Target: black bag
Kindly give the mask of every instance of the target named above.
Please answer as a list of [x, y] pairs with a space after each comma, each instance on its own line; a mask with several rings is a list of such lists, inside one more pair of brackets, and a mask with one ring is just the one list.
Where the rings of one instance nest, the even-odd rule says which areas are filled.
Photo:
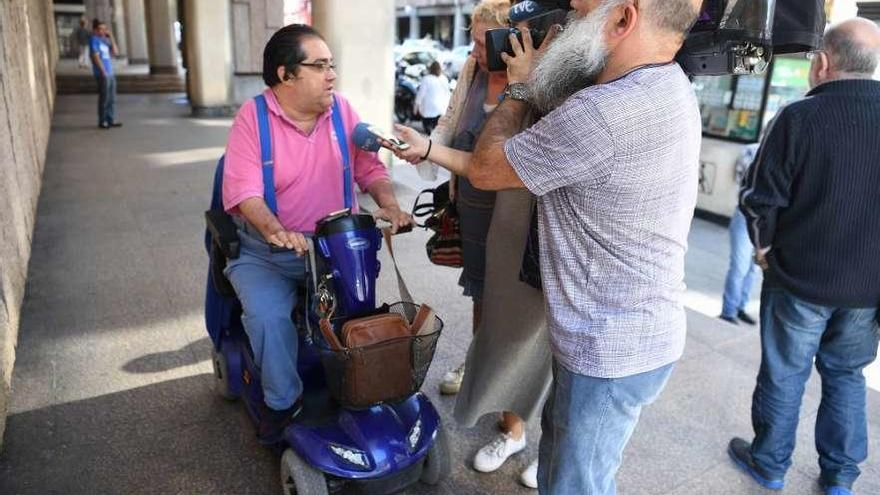
[[[426, 250], [429, 260], [436, 265], [458, 268], [463, 266], [462, 244], [458, 213], [453, 202], [449, 201], [449, 180], [434, 189], [426, 189], [419, 193], [412, 209], [412, 213], [417, 225], [435, 232], [426, 244]], [[432, 197], [431, 202], [420, 203], [421, 197], [429, 192]], [[425, 219], [419, 224], [418, 219]]]
[[537, 213], [537, 204], [533, 204], [528, 236], [525, 248], [519, 276], [519, 280], [536, 289], [542, 290], [542, 276], [540, 270], [539, 256], [540, 254]]

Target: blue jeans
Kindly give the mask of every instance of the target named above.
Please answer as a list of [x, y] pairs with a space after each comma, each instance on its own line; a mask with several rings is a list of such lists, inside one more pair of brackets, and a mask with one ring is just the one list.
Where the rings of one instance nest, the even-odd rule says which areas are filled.
[[751, 451], [756, 466], [770, 479], [782, 479], [791, 464], [791, 455], [794, 450], [802, 395], [814, 361], [822, 381], [822, 396], [816, 419], [815, 438], [823, 484], [850, 487], [860, 473], [858, 465], [867, 458], [866, 387], [862, 370], [876, 358], [880, 331], [875, 320], [876, 308], [851, 309], [827, 307], [809, 303], [780, 288], [764, 286], [761, 300], [761, 324], [762, 360], [752, 404], [752, 419], [755, 436]]
[[96, 76], [99, 95], [98, 106], [98, 124], [112, 124], [115, 120], [116, 80], [114, 74], [107, 77]]
[[730, 243], [730, 262], [725, 283], [723, 299], [722, 316], [733, 317], [748, 304], [750, 294], [757, 272], [757, 266], [753, 261], [753, 246], [748, 235], [746, 218], [737, 207], [731, 218], [729, 227]]
[[642, 407], [653, 402], [663, 389], [673, 369], [673, 363], [655, 370], [623, 378], [611, 379], [596, 378], [573, 373], [554, 361], [554, 381], [542, 414], [542, 436], [540, 441], [538, 475], [539, 492], [543, 495], [610, 495], [616, 493], [615, 475], [621, 462], [622, 454], [637, 424]]
[[261, 381], [266, 405], [275, 410], [283, 410], [290, 407], [301, 394], [303, 386], [297, 370], [298, 334], [292, 319], [292, 313], [297, 301], [297, 288], [306, 278], [306, 258], [291, 252], [272, 253], [268, 245], [256, 234], [249, 234], [246, 227], [238, 231], [241, 244], [240, 257], [230, 261], [224, 272], [234, 288], [243, 308], [242, 322], [252, 347], [255, 361], [260, 370]]

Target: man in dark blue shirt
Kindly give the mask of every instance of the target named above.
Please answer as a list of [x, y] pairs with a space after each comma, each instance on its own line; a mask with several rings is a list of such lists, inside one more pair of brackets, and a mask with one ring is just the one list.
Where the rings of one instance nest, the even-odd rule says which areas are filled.
[[813, 362], [822, 379], [822, 396], [816, 417], [815, 440], [826, 495], [849, 495], [860, 471], [857, 465], [867, 459], [866, 385], [862, 370], [876, 358], [880, 334], [876, 312], [880, 298], [880, 264], [877, 260], [880, 233], [880, 81], [871, 80], [880, 63], [880, 27], [864, 19], [854, 19], [830, 28], [824, 36], [823, 49], [813, 53], [810, 80], [812, 88], [805, 99], [784, 108], [770, 126], [741, 191], [741, 209], [746, 217], [757, 260], [765, 271], [761, 308], [762, 361], [753, 398], [752, 418], [755, 435], [752, 443], [734, 437], [728, 449], [735, 462], [765, 488], [781, 489], [794, 450], [800, 404]]
[[98, 105], [98, 126], [104, 129], [123, 125], [115, 120], [116, 81], [113, 69], [112, 59], [118, 52], [116, 43], [106, 24], [95, 18], [93, 24], [93, 33], [89, 41], [89, 48], [94, 74], [98, 87], [99, 96]]

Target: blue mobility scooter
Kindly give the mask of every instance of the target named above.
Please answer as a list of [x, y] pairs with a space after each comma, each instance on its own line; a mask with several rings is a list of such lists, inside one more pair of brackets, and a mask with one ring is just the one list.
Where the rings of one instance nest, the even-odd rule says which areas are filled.
[[[352, 379], [352, 364], [389, 357], [382, 344], [355, 349], [333, 349], [318, 329], [315, 306], [332, 313], [332, 329], [338, 330], [346, 320], [395, 311], [411, 322], [417, 307], [408, 302], [376, 306], [375, 289], [380, 266], [377, 255], [383, 237], [371, 216], [352, 214], [349, 208], [319, 221], [310, 247], [310, 282], [300, 289], [299, 305], [292, 316], [299, 331], [298, 371], [303, 383], [302, 410], [285, 430], [280, 444], [272, 447], [281, 454], [281, 483], [285, 494], [320, 495], [335, 493], [393, 493], [420, 481], [436, 485], [450, 473], [449, 446], [436, 409], [420, 390], [442, 328], [442, 322], [434, 316], [429, 329], [394, 345], [399, 350], [404, 344], [407, 364], [404, 391], [396, 396], [366, 403], [351, 395], [345, 381]], [[241, 321], [241, 306], [223, 272], [226, 260], [237, 257], [239, 248], [235, 224], [223, 210], [221, 201], [223, 158], [216, 168], [211, 209], [206, 214], [208, 226], [205, 243], [211, 259], [206, 296], [206, 325], [213, 344], [213, 362], [218, 391], [229, 401], [241, 398], [255, 425], [259, 422], [263, 397], [259, 371]], [[256, 98], [264, 166], [265, 197], [270, 208], [275, 210], [271, 158], [265, 100]], [[343, 126], [334, 110], [334, 123], [343, 153], [346, 206], [350, 208], [351, 184]]]

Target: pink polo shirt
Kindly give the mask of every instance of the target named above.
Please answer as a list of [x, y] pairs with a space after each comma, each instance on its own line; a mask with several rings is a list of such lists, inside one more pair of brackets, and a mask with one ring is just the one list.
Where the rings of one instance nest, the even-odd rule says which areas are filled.
[[[313, 131], [307, 136], [283, 113], [273, 92], [268, 88], [264, 93], [268, 105], [274, 162], [274, 179], [279, 220], [285, 229], [298, 232], [313, 232], [317, 221], [329, 214], [344, 208], [342, 157], [335, 136], [330, 110], [319, 116]], [[226, 149], [222, 192], [224, 208], [232, 214], [239, 214], [238, 205], [246, 199], [264, 196], [259, 135], [254, 99], [250, 99], [240, 107], [231, 129]], [[389, 178], [387, 172], [375, 153], [367, 152], [354, 146], [351, 139], [355, 126], [361, 121], [347, 100], [336, 93], [347, 134], [353, 179], [364, 192], [376, 181]], [[352, 198], [356, 208], [356, 198]]]

